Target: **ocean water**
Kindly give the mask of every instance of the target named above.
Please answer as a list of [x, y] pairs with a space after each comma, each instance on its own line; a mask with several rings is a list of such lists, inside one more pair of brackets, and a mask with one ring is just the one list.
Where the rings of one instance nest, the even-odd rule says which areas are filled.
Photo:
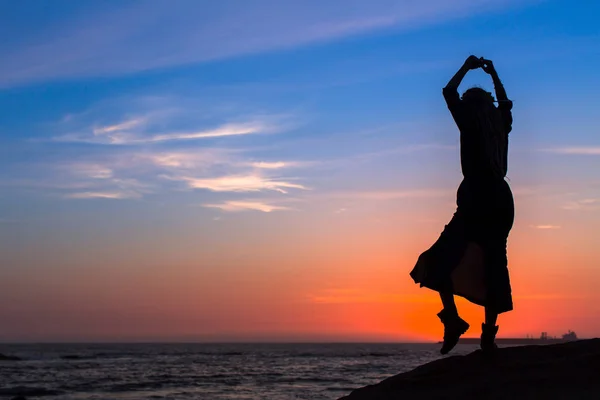
[[[24, 344], [20, 345], [0, 345], [0, 353], [20, 357], [23, 361], [0, 361], [0, 398], [10, 398], [18, 394], [33, 396], [40, 395], [45, 399], [77, 400], [118, 399], [152, 399], [263, 400], [326, 400], [337, 399], [360, 387], [378, 382], [388, 377], [440, 358], [438, 344], [95, 344]], [[458, 345], [451, 355], [466, 354], [476, 349], [475, 345]]]

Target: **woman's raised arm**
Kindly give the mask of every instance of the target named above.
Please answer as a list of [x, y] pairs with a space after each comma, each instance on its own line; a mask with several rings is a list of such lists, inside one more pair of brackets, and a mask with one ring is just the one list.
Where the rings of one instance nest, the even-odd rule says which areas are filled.
[[458, 88], [463, 79], [468, 71], [474, 69], [478, 68], [482, 65], [480, 59], [473, 55], [471, 55], [466, 59], [464, 63], [443, 89], [443, 95], [450, 111], [457, 125], [461, 128], [464, 122], [464, 117], [461, 111], [461, 101], [458, 92]]
[[511, 110], [513, 105], [511, 100], [509, 100], [503, 85], [491, 60], [488, 60], [481, 58], [482, 66], [483, 70], [491, 76], [493, 81], [498, 102], [498, 107], [504, 123], [504, 127], [507, 134], [512, 131], [512, 127], [513, 119]]
[[491, 60], [481, 58], [482, 69], [491, 76], [494, 84], [497, 99], [499, 102], [503, 102], [508, 101], [508, 98], [506, 92], [494, 66]]

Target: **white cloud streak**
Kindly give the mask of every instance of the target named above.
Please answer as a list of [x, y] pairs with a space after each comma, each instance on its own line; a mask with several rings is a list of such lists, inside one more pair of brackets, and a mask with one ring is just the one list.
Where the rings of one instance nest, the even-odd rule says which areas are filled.
[[546, 230], [554, 230], [562, 228], [560, 227], [562, 226], [554, 225], [532, 225], [531, 227], [535, 229]]
[[108, 134], [113, 132], [126, 131], [139, 126], [146, 121], [143, 119], [132, 119], [118, 124], [100, 127], [93, 129], [93, 135], [99, 135]]
[[274, 205], [263, 202], [255, 201], [227, 201], [222, 203], [216, 204], [205, 204], [202, 206], [209, 208], [217, 208], [227, 212], [253, 211], [259, 211], [268, 213], [273, 211], [284, 210], [290, 210], [290, 207], [278, 206]]
[[180, 170], [207, 169], [213, 166], [225, 164], [234, 164], [233, 155], [234, 151], [216, 148], [202, 148], [194, 151], [180, 152], [158, 152], [132, 155], [132, 159], [139, 160], [142, 162], [147, 161], [155, 166], [170, 169]]
[[600, 198], [588, 198], [569, 202], [563, 206], [563, 209], [568, 210], [574, 211], [585, 210], [600, 210]]
[[279, 169], [288, 167], [292, 166], [292, 163], [278, 162], [255, 162], [250, 164], [255, 168], [264, 169]]
[[182, 176], [163, 176], [164, 178], [174, 180], [187, 182], [186, 183], [190, 189], [204, 189], [216, 192], [256, 192], [266, 190], [276, 191], [282, 193], [287, 193], [289, 189], [309, 190], [303, 185], [261, 176], [259, 175], [247, 174], [249, 175], [237, 175], [225, 176], [214, 178], [197, 178]]
[[82, 192], [72, 193], [65, 195], [66, 198], [75, 199], [124, 199], [139, 198], [140, 194], [133, 192], [93, 192]]
[[557, 148], [543, 149], [540, 151], [557, 154], [572, 155], [600, 155], [600, 146], [582, 146], [578, 147], [565, 147]]
[[125, 123], [93, 129], [93, 134], [69, 134], [53, 137], [52, 140], [58, 142], [68, 142], [109, 145], [130, 145], [154, 143], [175, 141], [194, 140], [220, 137], [245, 135], [274, 132], [277, 128], [260, 123], [225, 124], [215, 129], [191, 132], [175, 132], [153, 135], [146, 135], [142, 133], [134, 133], [120, 128], [130, 126], [130, 121]]
[[95, 179], [109, 179], [113, 177], [113, 170], [107, 166], [96, 164], [70, 164], [65, 167], [74, 174]]
[[[260, 161], [245, 161], [247, 150], [221, 148], [199, 147], [193, 150], [188, 147], [183, 151], [162, 151], [163, 146], [134, 149], [126, 149], [108, 152], [102, 151], [96, 155], [78, 157], [87, 161], [74, 160], [49, 168], [59, 172], [48, 186], [57, 190], [70, 192], [63, 197], [81, 199], [104, 198], [120, 199], [131, 198], [140, 198], [147, 194], [172, 190], [173, 188], [165, 185], [165, 180], [182, 182], [189, 189], [204, 189], [208, 191], [225, 193], [260, 192], [274, 191], [285, 194], [293, 190], [310, 190], [307, 186], [296, 181], [297, 178], [282, 178], [274, 175], [279, 169], [305, 165], [299, 162], [278, 161], [274, 162]], [[230, 208], [243, 206], [239, 204], [225, 204]]]
[[[66, 171], [67, 175], [61, 175], [58, 182], [54, 182], [54, 188], [62, 191], [66, 190], [70, 192], [62, 197], [73, 199], [93, 199], [97, 198], [112, 199], [127, 199], [140, 198], [144, 195], [153, 191], [152, 184], [131, 177], [132, 173], [126, 173], [132, 166], [131, 162], [125, 163], [114, 158], [103, 163], [69, 163], [59, 166], [58, 169], [62, 172]], [[61, 184], [60, 181], [67, 182]], [[107, 167], [110, 163], [111, 168]]]
[[254, 134], [258, 133], [265, 132], [268, 128], [260, 124], [228, 124], [216, 129], [206, 131], [183, 133], [172, 133], [154, 136], [147, 139], [138, 139], [137, 142], [158, 142], [178, 140], [189, 140], [209, 138]]

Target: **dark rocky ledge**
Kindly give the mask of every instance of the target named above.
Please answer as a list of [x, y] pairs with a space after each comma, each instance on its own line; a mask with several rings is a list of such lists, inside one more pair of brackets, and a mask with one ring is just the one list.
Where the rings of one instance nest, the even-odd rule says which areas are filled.
[[355, 390], [339, 400], [371, 400], [492, 399], [496, 400], [505, 399], [517, 400], [532, 399], [550, 400], [561, 399], [600, 399], [600, 339], [591, 339], [551, 345], [538, 345], [500, 348], [495, 359], [486, 359], [479, 350], [464, 356], [450, 356], [428, 363], [408, 372], [391, 377], [379, 383]]

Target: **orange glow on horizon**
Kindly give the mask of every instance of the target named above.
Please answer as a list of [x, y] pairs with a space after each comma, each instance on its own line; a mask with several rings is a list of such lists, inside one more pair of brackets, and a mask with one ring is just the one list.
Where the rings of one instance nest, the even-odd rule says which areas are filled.
[[[265, 230], [258, 234], [244, 226], [236, 231], [235, 243], [215, 242], [215, 246], [197, 249], [193, 233], [183, 232], [153, 242], [149, 240], [118, 248], [110, 241], [70, 250], [70, 264], [57, 264], [52, 274], [15, 275], [12, 286], [0, 293], [0, 302], [10, 305], [4, 311], [5, 324], [16, 332], [45, 335], [50, 338], [71, 337], [133, 339], [149, 337], [164, 340], [181, 337], [250, 340], [265, 338], [299, 341], [305, 340], [436, 341], [442, 337], [443, 328], [436, 315], [442, 309], [438, 294], [414, 284], [409, 274], [419, 254], [435, 241], [444, 224], [443, 213], [453, 211], [451, 202], [443, 210], [435, 209], [436, 220], [426, 222], [390, 211], [370, 213], [378, 219], [341, 218], [324, 221], [322, 229], [315, 230], [311, 221], [288, 220], [296, 229], [287, 231]], [[600, 330], [599, 319], [589, 317], [600, 314], [600, 297], [594, 284], [600, 280], [600, 272], [595, 267], [600, 261], [600, 257], [581, 242], [577, 227], [549, 230], [528, 229], [527, 222], [518, 219], [509, 239], [509, 263], [515, 310], [499, 316], [500, 337], [534, 335], [546, 330], [551, 335], [559, 335], [572, 328], [581, 337], [594, 337]], [[459, 313], [472, 325], [466, 337], [478, 337], [484, 313], [482, 308], [458, 298]], [[50, 259], [61, 250], [58, 246], [35, 256]], [[23, 319], [25, 313], [36, 318]]]

